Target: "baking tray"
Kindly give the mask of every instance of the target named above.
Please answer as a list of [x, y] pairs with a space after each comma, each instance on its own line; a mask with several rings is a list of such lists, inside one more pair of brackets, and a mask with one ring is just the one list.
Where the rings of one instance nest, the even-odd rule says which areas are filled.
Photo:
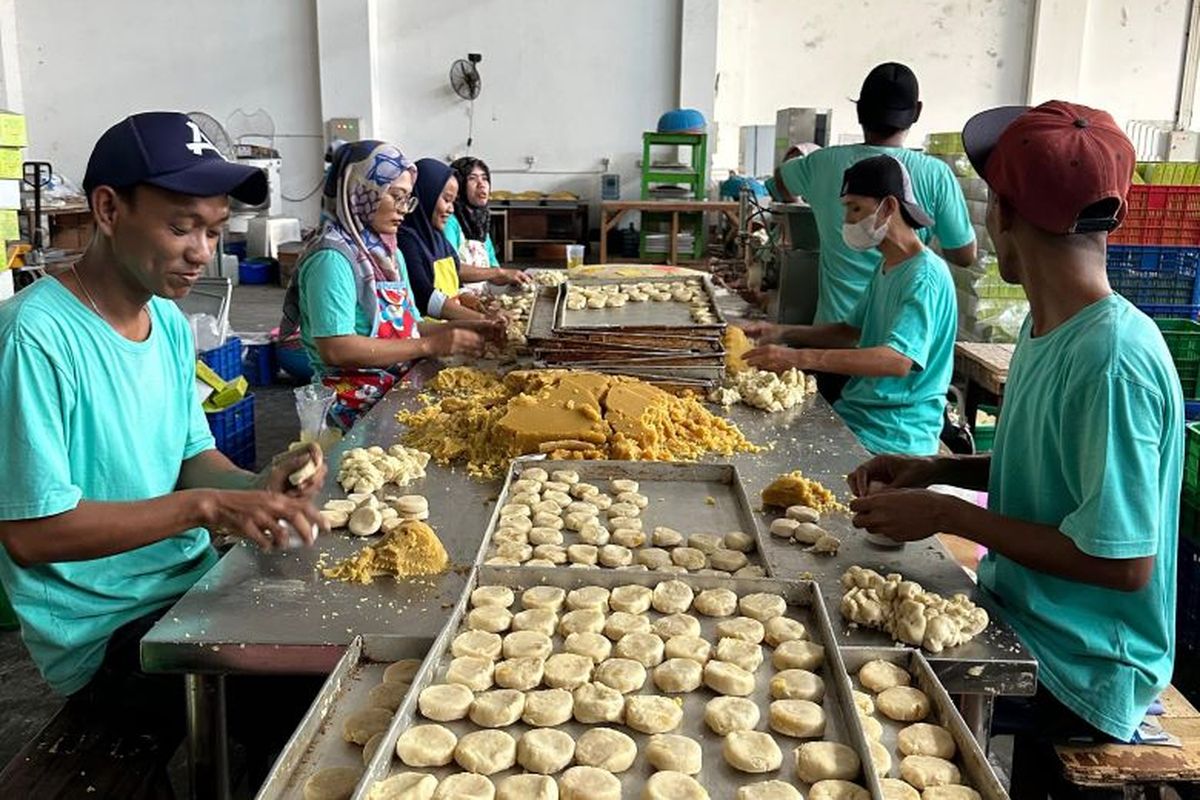
[[[754, 536], [755, 552], [747, 554], [750, 563], [766, 567], [763, 554], [764, 543], [737, 468], [730, 464], [682, 463], [670, 462], [559, 460], [519, 458], [512, 460], [505, 483], [484, 535], [480, 551], [480, 562], [492, 556], [492, 538], [498, 525], [500, 510], [512, 494], [512, 485], [526, 469], [537, 467], [547, 471], [572, 470], [578, 473], [582, 482], [592, 483], [606, 493], [608, 482], [615, 478], [627, 478], [640, 482], [639, 492], [649, 498], [649, 505], [642, 511], [643, 529], [648, 538], [656, 526], [671, 527], [687, 536], [694, 533], [726, 533], [739, 529]], [[580, 542], [576, 532], [564, 530], [564, 547]], [[604, 572], [612, 568], [596, 567]]]
[[690, 306], [676, 302], [656, 302], [630, 303], [618, 308], [571, 310], [566, 308], [566, 298], [570, 288], [595, 286], [691, 282], [698, 278], [651, 277], [640, 280], [625, 280], [606, 278], [570, 279], [559, 287], [555, 313], [555, 330], [640, 330], [644, 331], [675, 330], [722, 330], [728, 325], [716, 299], [714, 288], [709, 276], [700, 276], [701, 287], [709, 300], [709, 306], [717, 321], [713, 323], [702, 324], [691, 321]]
[[[871, 660], [882, 660], [905, 668], [913, 678], [913, 685], [929, 697], [932, 709], [931, 714], [925, 721], [938, 724], [950, 731], [958, 748], [958, 755], [954, 760], [963, 776], [965, 784], [977, 790], [984, 800], [1006, 800], [1009, 796], [996, 776], [978, 742], [970, 732], [958, 710], [921, 651], [904, 648], [871, 648], [843, 647], [842, 658], [854, 688], [869, 692], [859, 684], [856, 675], [861, 666]], [[892, 755], [893, 761], [888, 777], [900, 778], [899, 766], [901, 757], [896, 748], [897, 733], [908, 724], [891, 720], [877, 710], [875, 717], [883, 726], [882, 743]]]
[[342, 738], [342, 725], [347, 715], [369, 705], [367, 695], [372, 688], [381, 682], [384, 670], [392, 662], [409, 658], [424, 659], [428, 653], [412, 640], [395, 637], [367, 637], [356, 636], [325, 682], [301, 722], [288, 741], [256, 796], [257, 800], [302, 797], [304, 783], [312, 774], [327, 767], [344, 766], [363, 768], [362, 748]]
[[[449, 649], [469, 608], [470, 593], [477, 585], [501, 585], [511, 587], [518, 596], [510, 610], [520, 611], [520, 591], [533, 586], [548, 585], [570, 589], [592, 585], [610, 588], [632, 584], [654, 587], [662, 578], [653, 574], [584, 569], [505, 568], [483, 567], [472, 572], [468, 587], [414, 681], [413, 688], [399, 710], [352, 798], [366, 800], [373, 783], [401, 771], [425, 771], [440, 778], [459, 770], [456, 766], [418, 770], [406, 767], [394, 755], [396, 739], [412, 725], [430, 722], [419, 715], [417, 703], [420, 691], [442, 678], [450, 659]], [[867, 765], [868, 745], [854, 709], [849, 682], [819, 590], [814, 582], [787, 582], [764, 579], [737, 579], [683, 575], [680, 579], [698, 592], [708, 588], [728, 588], [741, 595], [757, 592], [776, 592], [789, 601], [788, 615], [804, 623], [812, 640], [826, 645], [826, 662], [818, 672], [825, 680], [826, 739], [850, 745]], [[750, 775], [729, 768], [721, 752], [722, 737], [713, 733], [703, 721], [704, 705], [716, 695], [705, 687], [680, 697], [684, 700], [683, 720], [677, 732], [699, 740], [703, 753], [703, 767], [697, 778], [714, 798], [732, 798], [738, 786], [775, 779], [788, 781], [807, 794], [807, 786], [796, 781], [793, 751], [801, 741], [773, 733], [784, 755], [782, 767], [774, 772]], [[770, 663], [770, 648], [764, 645], [765, 661], [756, 673], [758, 684], [751, 698], [761, 706], [762, 718], [756, 730], [767, 731], [768, 682], [775, 672]], [[654, 770], [640, 757], [629, 770], [620, 774], [624, 797], [635, 797]], [[868, 769], [859, 780], [876, 798], [881, 797], [880, 785]], [[610, 724], [633, 738], [641, 753], [650, 737], [620, 725]], [[701, 621], [703, 637], [713, 639], [716, 620], [694, 614]], [[460, 736], [476, 727], [467, 720], [443, 724]], [[558, 727], [576, 738], [590, 726], [571, 721]], [[530, 728], [520, 722], [507, 729], [516, 738]], [[514, 768], [490, 777], [495, 783], [522, 770]], [[660, 694], [649, 677], [642, 694]], [[562, 638], [555, 634], [555, 652], [560, 650]], [[652, 610], [648, 613], [652, 620], [662, 616]]]

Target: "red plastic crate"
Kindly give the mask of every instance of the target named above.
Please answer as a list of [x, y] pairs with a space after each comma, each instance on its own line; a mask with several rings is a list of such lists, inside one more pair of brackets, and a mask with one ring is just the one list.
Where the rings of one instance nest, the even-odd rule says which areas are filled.
[[1108, 240], [1111, 244], [1129, 244], [1189, 246], [1200, 245], [1200, 186], [1133, 185], [1127, 194], [1128, 214], [1121, 227], [1109, 235]]

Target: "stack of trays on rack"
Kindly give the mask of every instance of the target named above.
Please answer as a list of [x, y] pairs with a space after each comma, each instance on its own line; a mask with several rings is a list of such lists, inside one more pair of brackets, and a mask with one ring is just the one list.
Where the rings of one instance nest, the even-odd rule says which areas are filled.
[[684, 278], [666, 277], [634, 280], [604, 279], [571, 279], [557, 288], [544, 289], [538, 294], [531, 311], [526, 336], [538, 365], [551, 368], [571, 368], [637, 377], [655, 383], [705, 391], [721, 381], [724, 370], [724, 334], [727, 323], [716, 303], [713, 287], [709, 278]]

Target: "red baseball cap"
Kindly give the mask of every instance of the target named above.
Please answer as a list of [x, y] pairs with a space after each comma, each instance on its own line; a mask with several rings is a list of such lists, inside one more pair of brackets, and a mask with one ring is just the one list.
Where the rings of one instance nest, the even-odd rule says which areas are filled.
[[1022, 217], [1047, 232], [1059, 234], [1111, 231], [1119, 226], [1127, 211], [1126, 199], [1135, 165], [1135, 150], [1108, 112], [1062, 101], [1051, 101], [1035, 107], [1017, 106], [998, 107], [973, 116], [963, 129], [963, 142], [970, 162], [995, 193], [1011, 204]]

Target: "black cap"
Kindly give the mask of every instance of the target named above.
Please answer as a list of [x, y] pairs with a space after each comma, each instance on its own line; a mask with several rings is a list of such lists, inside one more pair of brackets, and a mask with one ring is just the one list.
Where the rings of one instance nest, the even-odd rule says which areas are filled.
[[857, 102], [857, 113], [859, 124], [867, 128], [888, 127], [904, 130], [912, 126], [919, 116], [919, 86], [915, 74], [905, 65], [888, 61], [873, 68], [863, 82]]
[[915, 199], [908, 173], [902, 162], [890, 155], [880, 155], [861, 160], [845, 170], [841, 196], [856, 195], [875, 198], [881, 200], [887, 197], [895, 197], [900, 203], [902, 216], [911, 227], [919, 229], [933, 226], [933, 221]]
[[90, 156], [82, 187], [89, 197], [96, 187], [104, 185], [120, 189], [146, 184], [187, 195], [205, 197], [228, 195], [250, 205], [258, 205], [266, 199], [268, 190], [266, 174], [260, 169], [226, 160], [192, 120], [179, 112], [145, 112], [130, 116], [108, 129], [97, 142]]

